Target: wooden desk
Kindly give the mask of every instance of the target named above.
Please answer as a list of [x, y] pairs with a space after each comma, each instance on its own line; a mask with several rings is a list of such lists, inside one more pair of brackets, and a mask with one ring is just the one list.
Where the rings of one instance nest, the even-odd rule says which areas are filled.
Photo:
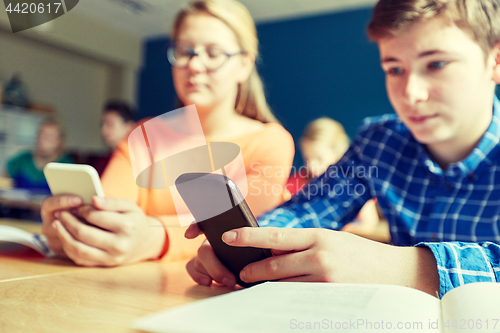
[[[31, 278], [32, 277], [37, 277], [74, 270], [83, 269], [68, 261], [53, 259], [47, 259], [42, 256], [33, 250], [18, 244], [0, 242], [0, 281]], [[41, 233], [41, 223], [15, 220], [0, 219], [0, 224], [16, 227], [32, 233]]]
[[[186, 262], [163, 263], [157, 262], [147, 262], [114, 268], [86, 268], [78, 267], [68, 261], [53, 259], [45, 259], [27, 252], [23, 255], [15, 255], [10, 249], [4, 253], [0, 247], [0, 332], [135, 332], [131, 328], [132, 322], [139, 317], [196, 300], [225, 293], [231, 290], [226, 287], [216, 286], [209, 288], [196, 285], [190, 278], [185, 269]], [[42, 226], [22, 222], [0, 221], [0, 224], [8, 224], [34, 232]]]

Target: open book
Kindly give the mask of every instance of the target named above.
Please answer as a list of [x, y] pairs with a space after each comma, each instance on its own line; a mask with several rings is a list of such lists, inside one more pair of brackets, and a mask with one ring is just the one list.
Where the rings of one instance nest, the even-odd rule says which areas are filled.
[[451, 332], [500, 332], [500, 284], [484, 282], [464, 285], [449, 292], [441, 300], [417, 290], [399, 286], [383, 285], [269, 282], [251, 288], [199, 301], [140, 319], [135, 323], [134, 328], [142, 331], [178, 333], [183, 332], [215, 332], [219, 333], [240, 332], [325, 332]]
[[30, 233], [15, 227], [0, 225], [0, 242], [9, 242], [21, 244], [29, 247], [35, 250], [41, 254], [47, 257], [53, 256], [53, 252], [48, 248], [46, 239], [43, 235], [33, 234]]

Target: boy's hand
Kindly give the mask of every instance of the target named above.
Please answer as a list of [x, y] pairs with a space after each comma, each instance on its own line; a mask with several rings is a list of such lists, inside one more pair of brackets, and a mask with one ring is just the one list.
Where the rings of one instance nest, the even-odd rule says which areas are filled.
[[[230, 246], [248, 246], [272, 249], [275, 256], [248, 265], [240, 272], [240, 278], [246, 282], [269, 280], [313, 282], [369, 283], [393, 284], [408, 286], [425, 291], [433, 295], [439, 288], [439, 279], [436, 263], [433, 255], [429, 249], [411, 247], [405, 248], [391, 246], [371, 241], [347, 233], [321, 229], [289, 229], [267, 228], [240, 228], [225, 233], [222, 239]], [[197, 257], [192, 260], [192, 267], [187, 269], [198, 284], [201, 276], [209, 278], [217, 276], [217, 283], [228, 276], [226, 271], [220, 270], [220, 264], [207, 246], [202, 246]]]
[[[210, 286], [213, 280], [230, 288], [233, 288], [236, 284], [236, 280], [234, 276], [218, 259], [208, 241], [207, 239], [199, 248], [197, 256], [188, 262], [186, 266], [187, 271], [195, 282], [201, 285]], [[203, 234], [196, 223], [192, 223], [185, 233], [185, 237], [189, 239], [193, 239]]]
[[216, 256], [207, 240], [199, 248], [197, 256], [188, 262], [186, 269], [194, 281], [201, 285], [208, 286], [212, 285], [212, 280], [225, 285], [232, 289], [236, 284], [236, 280], [234, 276], [219, 260]]

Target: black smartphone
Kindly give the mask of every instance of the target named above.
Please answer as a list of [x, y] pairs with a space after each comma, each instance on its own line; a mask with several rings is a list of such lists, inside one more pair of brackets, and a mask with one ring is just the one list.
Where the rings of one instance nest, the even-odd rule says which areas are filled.
[[206, 236], [219, 260], [235, 275], [238, 284], [244, 287], [249, 287], [265, 281], [246, 283], [239, 278], [240, 271], [248, 264], [272, 256], [271, 250], [267, 249], [248, 247], [238, 247], [230, 246], [223, 242], [221, 237], [224, 232], [241, 227], [258, 227], [257, 221], [251, 211], [235, 183], [224, 175], [208, 173], [187, 173], [178, 177], [175, 182], [176, 187], [182, 198], [193, 215], [199, 227]]

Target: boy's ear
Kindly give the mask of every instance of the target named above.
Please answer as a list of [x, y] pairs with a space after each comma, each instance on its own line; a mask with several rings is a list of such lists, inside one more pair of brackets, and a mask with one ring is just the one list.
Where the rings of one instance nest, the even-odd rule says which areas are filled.
[[493, 80], [496, 84], [500, 84], [500, 42], [494, 46], [492, 53], [495, 61], [494, 65], [493, 74]]

